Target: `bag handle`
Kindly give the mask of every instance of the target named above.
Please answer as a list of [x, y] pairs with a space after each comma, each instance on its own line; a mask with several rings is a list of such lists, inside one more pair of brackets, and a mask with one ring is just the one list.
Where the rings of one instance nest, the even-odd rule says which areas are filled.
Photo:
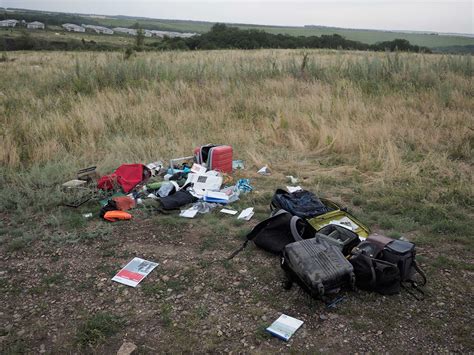
[[[297, 216], [293, 216], [290, 221], [290, 227], [291, 233], [295, 241], [302, 241], [303, 239], [300, 234], [297, 228], [297, 224], [299, 220], [301, 220], [303, 219]], [[303, 231], [304, 233], [304, 228]]]

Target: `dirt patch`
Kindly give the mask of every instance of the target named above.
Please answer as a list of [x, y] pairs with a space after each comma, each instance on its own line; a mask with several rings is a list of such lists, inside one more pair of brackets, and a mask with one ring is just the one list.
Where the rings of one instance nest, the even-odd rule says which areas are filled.
[[[125, 339], [136, 344], [140, 353], [192, 351], [201, 352], [219, 351], [292, 352], [312, 351], [349, 352], [375, 351], [406, 352], [467, 352], [473, 350], [472, 335], [473, 303], [466, 295], [472, 294], [472, 271], [466, 270], [460, 272], [450, 268], [434, 269], [429, 263], [422, 265], [427, 269], [429, 280], [425, 301], [417, 301], [407, 293], [389, 297], [363, 292], [344, 293], [344, 301], [334, 309], [327, 309], [322, 302], [311, 299], [296, 286], [286, 292], [281, 285], [282, 275], [278, 259], [251, 246], [231, 261], [222, 260], [242, 242], [242, 237], [236, 235], [235, 230], [215, 227], [214, 232], [200, 226], [198, 219], [188, 222], [175, 217], [157, 215], [146, 218], [137, 218], [132, 222], [115, 225], [109, 236], [86, 243], [76, 243], [36, 241], [26, 249], [10, 252], [2, 250], [1, 269], [1, 301], [4, 306], [0, 314], [2, 352], [41, 352], [64, 353], [89, 351], [99, 353], [115, 353]], [[112, 282], [111, 277], [134, 256], [160, 262], [159, 266], [135, 289]], [[96, 314], [108, 314], [121, 321], [113, 335], [102, 337], [92, 346], [81, 344], [81, 327]], [[270, 336], [263, 330], [283, 312], [303, 320], [304, 325], [287, 344]], [[437, 253], [428, 247], [419, 250], [424, 261]], [[250, 228], [254, 221], [243, 227]]]

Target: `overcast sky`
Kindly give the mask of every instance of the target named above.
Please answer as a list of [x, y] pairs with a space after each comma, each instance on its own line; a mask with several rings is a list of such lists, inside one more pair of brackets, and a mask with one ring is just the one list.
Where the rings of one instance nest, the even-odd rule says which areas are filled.
[[0, 0], [0, 7], [15, 7], [42, 10], [99, 14], [140, 16], [167, 19], [202, 20], [206, 21], [300, 26], [309, 24], [350, 28], [429, 31], [467, 33], [474, 33], [474, 11], [473, 0], [443, 0], [439, 1], [417, 0], [392, 1], [388, 0], [336, 0], [276, 1], [272, 0], [254, 1], [217, 0], [203, 1], [178, 0], [173, 1], [151, 0]]

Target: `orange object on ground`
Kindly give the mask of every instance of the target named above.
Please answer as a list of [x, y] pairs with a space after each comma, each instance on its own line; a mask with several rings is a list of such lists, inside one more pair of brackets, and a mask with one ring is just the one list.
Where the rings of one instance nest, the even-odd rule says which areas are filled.
[[109, 211], [105, 213], [104, 218], [105, 219], [109, 221], [114, 222], [120, 220], [130, 220], [132, 217], [132, 215], [126, 212], [115, 210], [113, 211]]
[[135, 207], [136, 204], [134, 199], [131, 198], [127, 196], [121, 196], [117, 197], [113, 197], [112, 200], [116, 202], [117, 208], [122, 211], [125, 211]]

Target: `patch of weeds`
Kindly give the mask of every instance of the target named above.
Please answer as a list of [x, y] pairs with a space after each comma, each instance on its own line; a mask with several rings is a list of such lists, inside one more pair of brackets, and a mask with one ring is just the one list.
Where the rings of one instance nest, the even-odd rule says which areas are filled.
[[247, 222], [241, 219], [232, 219], [232, 224], [236, 227], [240, 227], [246, 223]]
[[382, 229], [392, 229], [394, 227], [394, 223], [393, 222], [390, 218], [385, 217], [380, 220], [379, 224]]
[[153, 283], [144, 283], [141, 287], [142, 292], [147, 296], [152, 296], [158, 294], [163, 294], [166, 289], [164, 283], [160, 282], [155, 282]]
[[362, 197], [356, 196], [352, 198], [351, 203], [355, 206], [361, 206], [363, 205], [365, 201], [361, 198]]
[[87, 223], [86, 217], [85, 219], [82, 214], [76, 213], [68, 213], [64, 216], [63, 223], [65, 227], [65, 228], [70, 230], [75, 229], [79, 229], [84, 228], [84, 227]]
[[104, 263], [100, 263], [96, 268], [97, 273], [103, 273], [110, 277], [114, 277], [117, 272], [118, 271], [116, 266], [109, 265]]
[[229, 226], [221, 221], [217, 222], [215, 222], [211, 224], [210, 225], [211, 233], [212, 233], [217, 236], [222, 236], [226, 235], [229, 230]]
[[472, 233], [472, 226], [465, 222], [451, 220], [444, 218], [442, 219], [434, 220], [429, 230], [434, 233], [443, 234], [467, 235]]
[[226, 291], [228, 288], [225, 282], [222, 282], [222, 280], [215, 279], [217, 280], [212, 281], [210, 284], [212, 290], [218, 293]]
[[145, 295], [152, 296], [150, 295], [160, 294], [164, 293], [167, 289], [171, 289], [176, 292], [178, 292], [186, 288], [181, 280], [177, 279], [171, 279], [165, 282], [161, 281], [151, 283], [147, 283], [143, 284], [141, 288]]
[[352, 328], [358, 332], [366, 332], [370, 330], [371, 328], [371, 324], [366, 321], [355, 320], [354, 318], [351, 323]]
[[474, 265], [466, 262], [462, 261], [455, 260], [444, 256], [438, 256], [438, 257], [432, 260], [430, 265], [436, 269], [445, 269], [460, 270], [460, 269], [468, 271], [474, 271]]
[[33, 239], [34, 238], [30, 236], [26, 236], [24, 237], [16, 238], [9, 241], [6, 245], [6, 251], [8, 252], [12, 252], [19, 251], [24, 249], [30, 244]]
[[161, 216], [155, 220], [158, 225], [170, 227], [178, 227], [182, 224], [184, 219], [179, 217], [178, 215], [173, 215], [163, 216], [159, 215]]
[[209, 233], [209, 235], [205, 236], [203, 240], [200, 245], [200, 251], [202, 252], [206, 250], [210, 250], [215, 249], [218, 247], [218, 238], [213, 234]]
[[235, 268], [234, 264], [229, 260], [224, 260], [222, 263], [223, 267], [227, 270], [234, 270]]
[[114, 335], [122, 329], [124, 325], [124, 321], [120, 318], [116, 316], [106, 313], [98, 313], [89, 318], [84, 324], [79, 327], [77, 334], [77, 340], [80, 345], [84, 347], [90, 345], [95, 345]]
[[119, 244], [117, 240], [107, 240], [102, 244], [100, 246], [101, 252], [101, 256], [104, 257], [111, 257], [116, 256], [116, 248], [118, 244]]
[[387, 233], [387, 236], [393, 239], [400, 239], [402, 236], [403, 235], [398, 232], [394, 231]]
[[271, 336], [266, 330], [266, 329], [268, 326], [268, 324], [260, 324], [257, 329], [255, 333], [256, 340], [263, 342], [264, 341], [271, 338]]
[[246, 239], [246, 237], [251, 230], [250, 228], [242, 228], [238, 230], [236, 234], [239, 239]]
[[48, 285], [59, 284], [65, 279], [64, 275], [60, 273], [56, 273], [45, 277], [42, 281], [43, 283]]
[[210, 313], [209, 309], [204, 305], [200, 305], [195, 311], [196, 315], [199, 319], [206, 319]]
[[26, 354], [28, 351], [25, 341], [23, 339], [15, 338], [13, 340], [9, 341], [7, 341], [4, 348], [2, 345], [2, 353], [7, 354]]
[[160, 309], [160, 318], [162, 322], [165, 327], [170, 327], [172, 324], [172, 307], [171, 305], [166, 303], [167, 304], [163, 304]]
[[211, 266], [212, 265], [212, 261], [208, 260], [200, 259], [197, 264], [201, 268], [207, 268]]
[[55, 254], [54, 254], [50, 256], [50, 260], [55, 263], [59, 261], [61, 257], [59, 256], [61, 255]]
[[76, 284], [76, 290], [81, 291], [89, 290], [93, 289], [94, 285], [94, 281], [92, 277], [90, 278], [88, 278]]
[[72, 238], [68, 240], [69, 243], [73, 243], [82, 242], [86, 244], [90, 244], [97, 240], [107, 240], [108, 236], [112, 233], [113, 230], [111, 226], [107, 225], [102, 225], [98, 228], [93, 230], [88, 230], [78, 233], [76, 238]]
[[10, 233], [12, 237], [22, 237], [24, 233], [24, 230], [22, 229], [13, 229]]

